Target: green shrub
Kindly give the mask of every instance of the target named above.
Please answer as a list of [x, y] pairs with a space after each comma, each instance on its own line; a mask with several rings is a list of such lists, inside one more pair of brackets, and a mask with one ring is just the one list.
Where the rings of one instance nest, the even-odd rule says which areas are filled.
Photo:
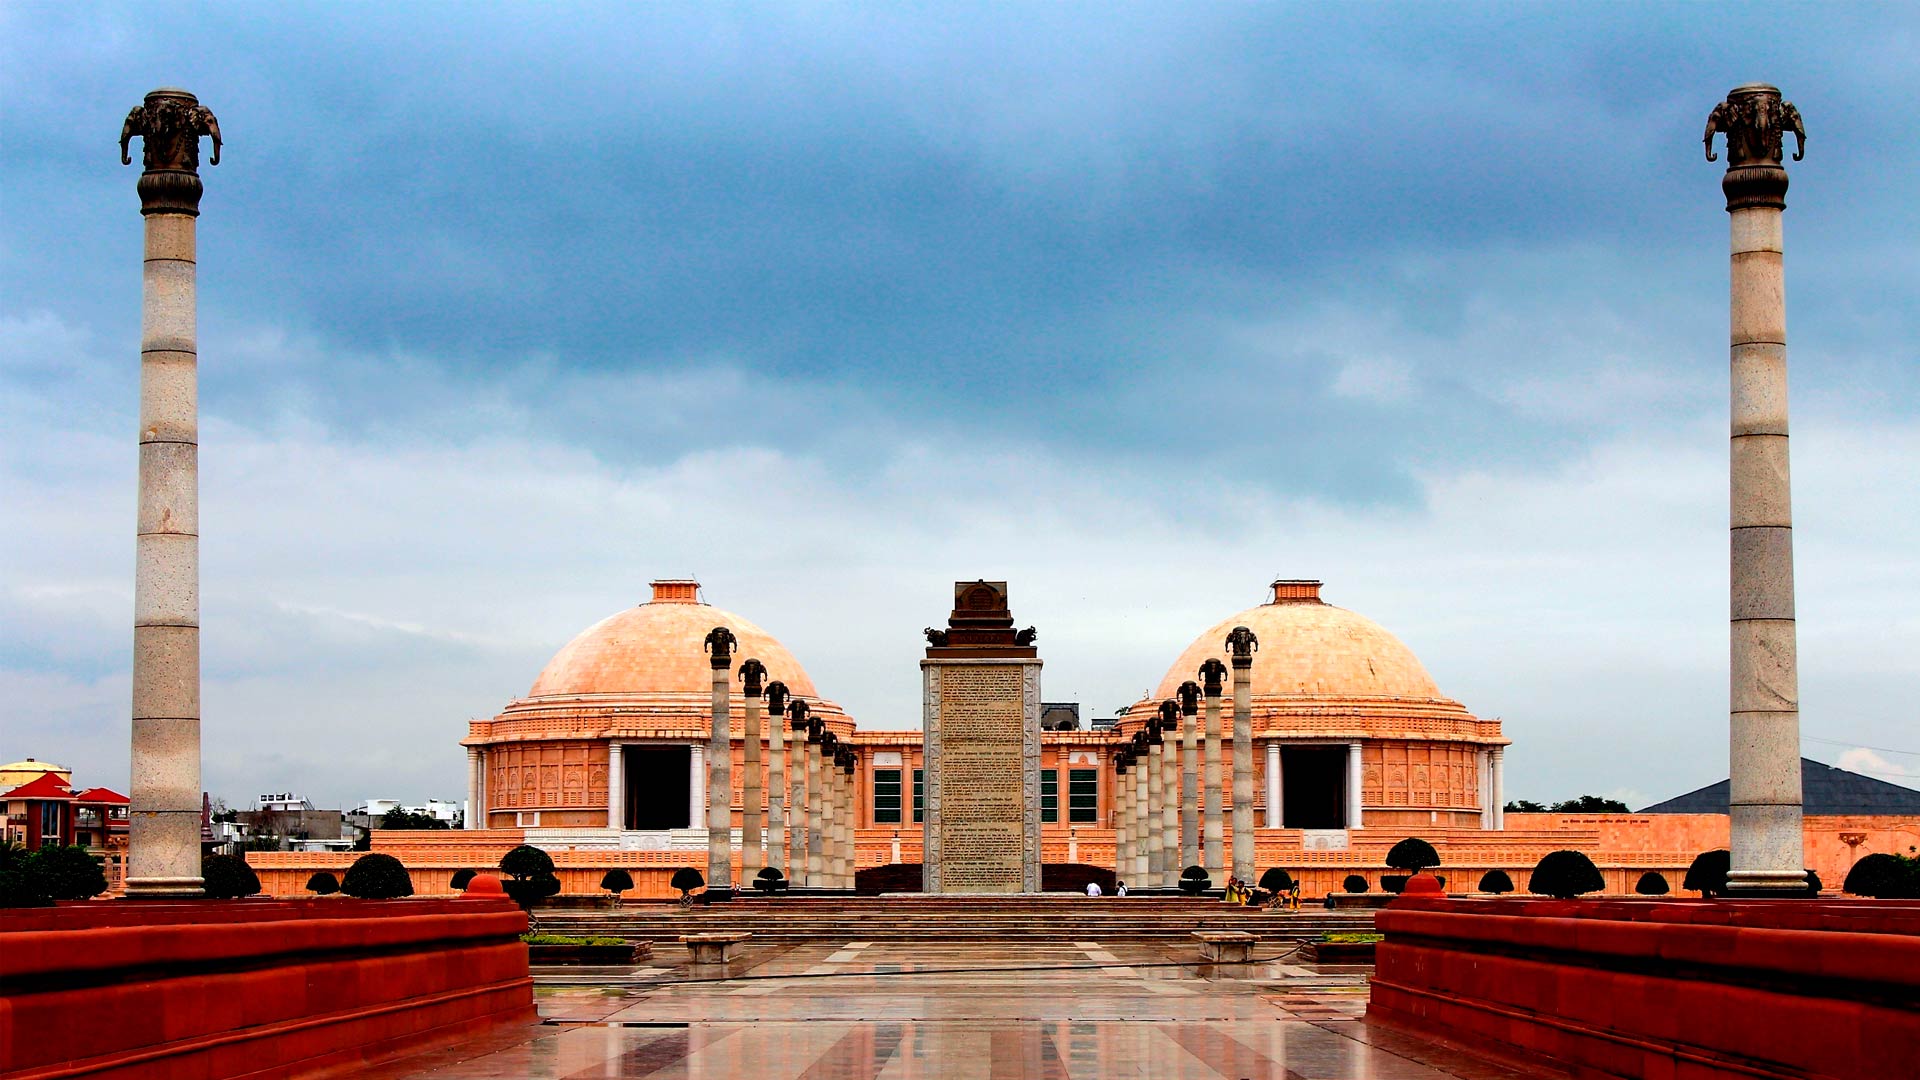
[[1698, 854], [1690, 865], [1683, 880], [1682, 888], [1701, 892], [1706, 899], [1725, 894], [1730, 866], [1730, 851], [1726, 849], [1717, 849]]
[[531, 915], [532, 907], [540, 900], [557, 894], [561, 887], [550, 855], [536, 846], [522, 844], [512, 849], [500, 858], [499, 869], [509, 877], [502, 884], [503, 892]]
[[1381, 876], [1381, 887], [1384, 892], [1397, 894], [1403, 892], [1406, 884], [1409, 879], [1409, 875], [1395, 875], [1389, 874]]
[[1503, 870], [1495, 869], [1487, 872], [1480, 880], [1477, 891], [1484, 893], [1501, 894], [1512, 892], [1514, 888], [1514, 884], [1508, 874]]
[[1206, 890], [1210, 885], [1210, 879], [1205, 869], [1197, 864], [1188, 866], [1182, 873], [1178, 886], [1182, 892], [1188, 895], [1198, 895]]
[[618, 895], [635, 887], [634, 882], [629, 872], [622, 868], [614, 868], [609, 870], [604, 874], [599, 886], [603, 890]]
[[1432, 845], [1422, 839], [1409, 837], [1395, 844], [1387, 855], [1386, 864], [1390, 867], [1415, 873], [1441, 864], [1441, 860]]
[[82, 847], [69, 845], [40, 848], [29, 857], [28, 866], [41, 877], [49, 894], [55, 900], [85, 900], [106, 891], [108, 886], [101, 862]]
[[476, 875], [476, 871], [464, 868], [454, 872], [449, 881], [449, 888], [455, 891], [465, 891], [468, 886]]
[[788, 886], [783, 874], [777, 867], [768, 866], [761, 869], [756, 875], [754, 881], [754, 885], [761, 893], [772, 894], [783, 890]]
[[1365, 877], [1356, 874], [1345, 876], [1342, 885], [1343, 891], [1350, 893], [1365, 893], [1369, 891], [1369, 884]]
[[1858, 859], [1843, 882], [1843, 890], [1852, 895], [1884, 899], [1920, 899], [1920, 859], [1885, 853], [1873, 853]]
[[1668, 894], [1670, 890], [1668, 882], [1661, 873], [1649, 871], [1643, 874], [1635, 885], [1635, 893], [1641, 895], [1655, 896]]
[[704, 877], [699, 870], [691, 867], [682, 867], [675, 870], [670, 880], [670, 887], [680, 892], [683, 900], [690, 898], [692, 891], [705, 885]]
[[241, 856], [218, 854], [205, 857], [202, 866], [203, 887], [207, 897], [213, 899], [231, 899], [255, 895], [262, 891], [257, 875]]
[[602, 935], [582, 936], [557, 934], [533, 931], [529, 931], [519, 936], [522, 941], [530, 945], [562, 945], [573, 946], [586, 945], [603, 946], [632, 944], [625, 939]]
[[1805, 871], [1807, 876], [1808, 888], [1806, 893], [1810, 896], [1818, 896], [1823, 888], [1823, 884], [1817, 872], [1808, 867]]
[[43, 877], [27, 868], [23, 863], [16, 863], [14, 868], [0, 869], [0, 908], [52, 907], [54, 902]]
[[1290, 891], [1294, 883], [1288, 871], [1282, 868], [1274, 867], [1264, 872], [1258, 882], [1258, 887], [1266, 890], [1276, 895]]
[[1561, 850], [1548, 853], [1539, 861], [1529, 878], [1528, 892], [1563, 899], [1572, 899], [1584, 894], [1603, 890], [1606, 886], [1603, 878], [1589, 857], [1579, 851]]
[[502, 873], [516, 879], [529, 879], [544, 874], [553, 875], [555, 866], [549, 854], [535, 846], [523, 844], [510, 850], [500, 860], [498, 866]]
[[340, 889], [339, 882], [331, 872], [319, 871], [310, 876], [305, 886], [307, 891], [323, 896], [337, 893]]
[[409, 873], [396, 857], [382, 853], [370, 853], [360, 857], [350, 866], [341, 884], [341, 891], [349, 896], [364, 899], [392, 899], [412, 896], [414, 892]]

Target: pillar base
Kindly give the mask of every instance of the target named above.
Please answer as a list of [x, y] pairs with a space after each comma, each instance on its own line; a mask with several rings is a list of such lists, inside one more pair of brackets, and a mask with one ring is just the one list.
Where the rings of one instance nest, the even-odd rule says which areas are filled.
[[1809, 883], [1805, 871], [1733, 871], [1728, 874], [1727, 887], [1723, 895], [1729, 898], [1806, 898], [1812, 895], [1808, 887]]
[[125, 899], [205, 899], [204, 879], [196, 877], [172, 877], [128, 878], [125, 884]]

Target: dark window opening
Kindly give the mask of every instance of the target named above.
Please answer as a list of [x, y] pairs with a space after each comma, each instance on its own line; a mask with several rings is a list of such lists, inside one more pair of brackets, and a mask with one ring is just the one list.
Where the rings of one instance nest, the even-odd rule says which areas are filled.
[[1059, 819], [1058, 812], [1058, 770], [1042, 770], [1040, 777], [1041, 819], [1042, 823], [1057, 823]]
[[876, 824], [901, 823], [901, 769], [875, 769], [872, 775], [873, 797], [873, 820]]
[[690, 827], [690, 782], [691, 748], [687, 746], [628, 746], [621, 748], [624, 786], [624, 829], [655, 831]]
[[1098, 783], [1099, 771], [1095, 769], [1072, 769], [1069, 774], [1069, 823], [1097, 823], [1098, 803]]
[[1346, 811], [1347, 748], [1343, 746], [1283, 746], [1281, 750], [1283, 797], [1283, 824], [1285, 828], [1306, 829], [1336, 829], [1347, 827]]

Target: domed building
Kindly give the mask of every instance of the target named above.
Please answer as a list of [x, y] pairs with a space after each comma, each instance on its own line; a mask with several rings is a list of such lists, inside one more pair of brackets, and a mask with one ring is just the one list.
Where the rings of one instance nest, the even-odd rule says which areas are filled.
[[[1322, 600], [1319, 580], [1274, 581], [1268, 602], [1224, 618], [1197, 637], [1172, 665], [1152, 695], [1133, 706], [1119, 724], [1124, 736], [1143, 726], [1211, 658], [1227, 659], [1226, 639], [1234, 627], [1247, 627], [1256, 637], [1250, 681], [1257, 825], [1269, 829], [1321, 830], [1501, 827], [1502, 748], [1507, 745], [1498, 720], [1481, 719], [1441, 692], [1419, 660], [1404, 643], [1372, 620]], [[1231, 745], [1231, 684], [1220, 707], [1228, 760], [1239, 750]]]
[[[673, 837], [675, 830], [704, 830], [705, 756], [711, 721], [712, 683], [704, 642], [710, 630], [724, 625], [736, 636], [735, 663], [754, 657], [838, 737], [850, 735], [854, 723], [835, 702], [821, 698], [807, 673], [783, 644], [743, 616], [702, 602], [697, 581], [677, 579], [653, 581], [651, 601], [616, 613], [587, 628], [556, 653], [523, 697], [512, 701], [493, 719], [471, 721], [468, 734], [469, 786], [470, 828], [525, 829], [530, 842], [561, 839], [570, 844], [653, 848], [701, 845], [699, 836]], [[745, 705], [736, 679], [731, 704], [736, 776], [740, 774]]]

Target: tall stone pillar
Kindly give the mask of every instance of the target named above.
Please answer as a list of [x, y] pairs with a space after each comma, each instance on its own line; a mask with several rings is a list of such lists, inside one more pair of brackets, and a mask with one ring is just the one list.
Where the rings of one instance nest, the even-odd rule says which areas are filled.
[[477, 747], [467, 747], [468, 780], [467, 785], [467, 799], [463, 819], [463, 829], [477, 829], [475, 822], [480, 813], [479, 790], [480, 778], [479, 751]]
[[742, 826], [742, 883], [750, 885], [764, 864], [762, 822], [762, 798], [761, 709], [766, 667], [754, 657], [742, 661], [738, 675], [743, 681], [743, 776], [741, 785], [743, 805]]
[[1204, 848], [1202, 864], [1209, 874], [1223, 881], [1226, 875], [1224, 848], [1224, 823], [1222, 819], [1222, 785], [1224, 781], [1220, 708], [1226, 665], [1216, 658], [1209, 658], [1199, 668], [1205, 697], [1205, 745], [1203, 827]]
[[1148, 878], [1141, 883], [1159, 886], [1162, 882], [1168, 861], [1164, 835], [1160, 828], [1161, 810], [1165, 804], [1164, 764], [1165, 744], [1157, 717], [1150, 717], [1147, 722], [1147, 754], [1145, 765], [1147, 796], [1143, 808], [1146, 827], [1145, 844]]
[[200, 137], [213, 138], [212, 165], [220, 162], [221, 136], [215, 116], [187, 91], [165, 88], [153, 91], [126, 118], [120, 138], [122, 164], [130, 164], [129, 141], [142, 136], [144, 170], [137, 183], [146, 236], [142, 296], [141, 391], [131, 723], [131, 807], [126, 895], [132, 898], [201, 897], [201, 788], [197, 482], [196, 220], [203, 188], [198, 173]]
[[706, 743], [695, 743], [690, 746], [689, 761], [689, 811], [688, 818], [689, 828], [702, 828], [706, 820], [707, 792]]
[[857, 816], [859, 809], [856, 798], [855, 781], [857, 757], [850, 748], [842, 747], [838, 771], [840, 783], [839, 813], [837, 817], [834, 875], [838, 888], [849, 889], [853, 888], [856, 863]]
[[766, 864], [777, 867], [784, 872], [790, 869], [787, 852], [787, 828], [786, 824], [787, 784], [784, 716], [790, 692], [782, 681], [774, 680], [766, 686], [769, 777], [768, 786], [768, 830], [766, 844]]
[[812, 797], [807, 786], [806, 760], [808, 753], [808, 734], [811, 729], [810, 707], [806, 701], [796, 698], [788, 704], [789, 747], [789, 814], [791, 819], [786, 872], [790, 881], [803, 883], [806, 859], [807, 814]]
[[1134, 782], [1130, 750], [1124, 750], [1115, 757], [1116, 788], [1114, 802], [1115, 854], [1114, 865], [1117, 878], [1123, 882], [1131, 874], [1131, 836], [1133, 816], [1132, 806]]
[[1346, 816], [1348, 830], [1358, 830], [1363, 828], [1363, 784], [1362, 745], [1359, 741], [1348, 744], [1347, 764], [1348, 770], [1346, 787], [1347, 791], [1347, 805]]
[[1266, 743], [1266, 827], [1272, 829], [1283, 829], [1283, 780], [1281, 770], [1281, 746], [1276, 740]]
[[607, 792], [607, 824], [610, 829], [619, 830], [624, 829], [624, 757], [622, 744], [616, 739], [610, 739], [608, 745]]
[[477, 783], [475, 800], [469, 811], [466, 825], [468, 829], [488, 829], [488, 807], [489, 789], [488, 771], [489, 763], [486, 748], [478, 748], [476, 754]]
[[1225, 642], [1232, 657], [1234, 719], [1232, 750], [1233, 778], [1233, 802], [1232, 875], [1250, 883], [1255, 874], [1253, 763], [1250, 680], [1252, 653], [1258, 649], [1257, 638], [1250, 628], [1242, 626], [1231, 630]]
[[1706, 157], [1712, 161], [1714, 133], [1725, 132], [1728, 162], [1723, 184], [1731, 230], [1730, 681], [1730, 894], [1791, 894], [1805, 891], [1788, 432], [1788, 410], [1782, 218], [1789, 179], [1782, 160], [1784, 132], [1796, 135], [1795, 161], [1804, 155], [1805, 135], [1798, 110], [1772, 86], [1757, 83], [1738, 86], [1710, 114], [1705, 133]]
[[1179, 747], [1177, 741], [1180, 725], [1179, 705], [1172, 698], [1161, 703], [1159, 719], [1164, 748], [1160, 755], [1160, 769], [1162, 794], [1157, 821], [1163, 855], [1162, 871], [1157, 885], [1170, 888], [1176, 887], [1184, 864], [1180, 863], [1180, 843], [1179, 822], [1180, 800]]
[[1489, 752], [1490, 794], [1489, 802], [1492, 810], [1493, 828], [1497, 830], [1504, 830], [1504, 774], [1503, 747], [1492, 747]]
[[806, 851], [806, 882], [809, 887], [821, 887], [824, 883], [824, 836], [823, 831], [830, 794], [823, 785], [824, 774], [823, 759], [827, 751], [827, 741], [834, 738], [819, 718], [812, 719], [807, 744], [807, 757], [806, 766], [808, 795]]
[[1151, 866], [1149, 812], [1152, 795], [1152, 764], [1150, 755], [1151, 747], [1145, 731], [1134, 736], [1136, 784], [1133, 829], [1134, 846], [1133, 877], [1137, 887], [1151, 886], [1154, 882]]
[[731, 862], [731, 801], [730, 686], [731, 651], [737, 640], [727, 627], [714, 627], [705, 637], [704, 648], [709, 653], [712, 675], [711, 731], [707, 750], [707, 773], [708, 805], [707, 810], [708, 868], [706, 880], [710, 888], [724, 888], [732, 885]]
[[1177, 691], [1182, 715], [1181, 740], [1182, 749], [1181, 814], [1181, 868], [1200, 864], [1198, 727], [1198, 699], [1201, 691], [1198, 683], [1189, 680], [1181, 684]]

